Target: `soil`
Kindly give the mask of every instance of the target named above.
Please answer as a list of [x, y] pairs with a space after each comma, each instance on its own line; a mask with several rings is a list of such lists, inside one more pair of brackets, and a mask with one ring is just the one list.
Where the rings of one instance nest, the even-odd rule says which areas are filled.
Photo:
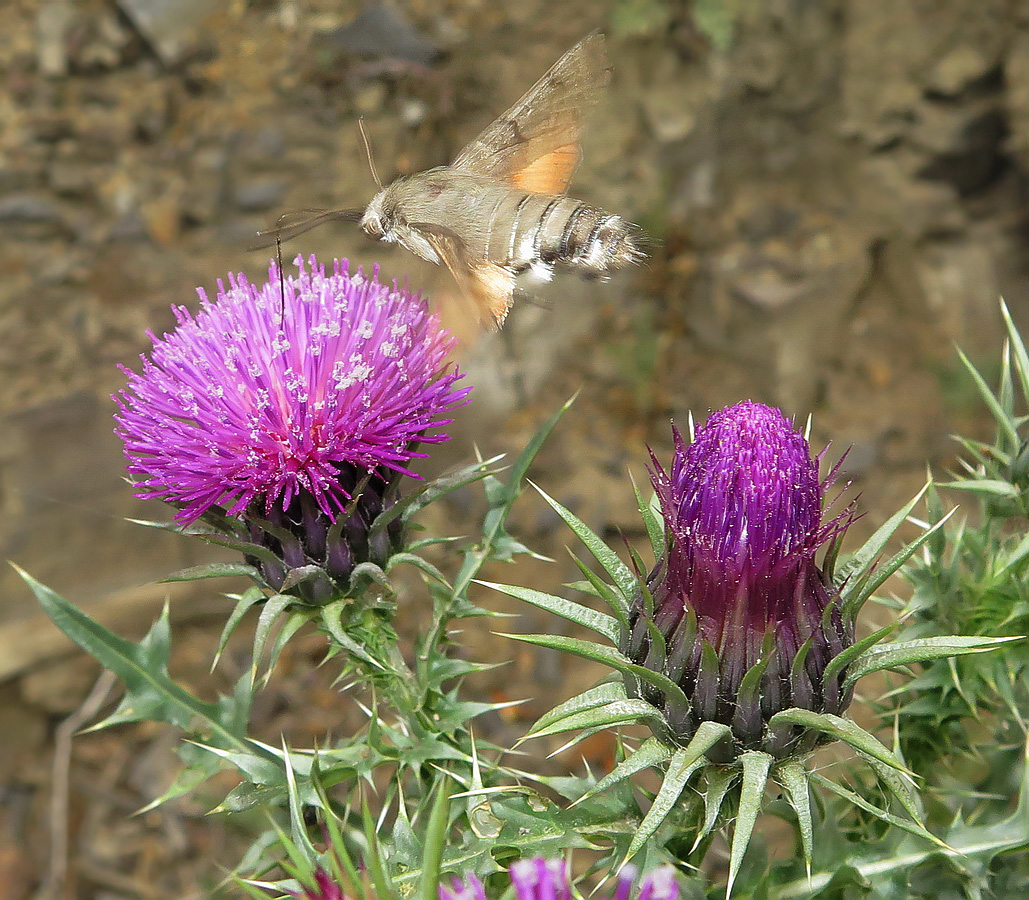
[[[649, 265], [605, 284], [565, 277], [518, 303], [500, 336], [476, 336], [445, 301], [454, 288], [444, 273], [342, 226], [311, 231], [286, 249], [326, 259], [340, 255], [423, 289], [450, 316], [475, 395], [426, 471], [429, 475], [481, 452], [516, 452], [557, 405], [579, 394], [531, 473], [534, 480], [606, 535], [641, 535], [626, 469], [644, 481], [648, 446], [668, 457], [670, 425], [748, 397], [780, 406], [801, 421], [812, 415], [812, 446], [851, 447], [845, 470], [867, 514], [856, 529], [870, 531], [919, 488], [928, 462], [938, 474], [955, 463], [952, 432], [985, 437], [990, 429], [957, 365], [954, 342], [994, 373], [1001, 343], [997, 297], [1004, 295], [1018, 322], [1029, 322], [1025, 204], [1029, 152], [1029, 11], [1017, 0], [845, 0], [727, 4], [700, 28], [690, 3], [679, 0], [416, 0], [385, 7], [313, 0], [6, 0], [0, 44], [0, 544], [4, 555], [129, 637], [139, 638], [167, 595], [174, 595], [174, 672], [210, 697], [247, 666], [243, 641], [208, 675], [232, 584], [172, 590], [151, 583], [171, 570], [208, 559], [205, 548], [125, 522], [164, 514], [130, 497], [110, 416], [122, 373], [173, 321], [170, 304], [196, 305], [195, 291], [236, 270], [261, 278], [269, 256], [244, 249], [285, 210], [362, 206], [375, 191], [357, 123], [363, 117], [378, 171], [386, 178], [445, 163], [586, 32], [608, 33], [613, 79], [590, 126], [572, 194], [639, 222], [653, 238]], [[23, 582], [12, 572], [0, 586], [0, 896], [173, 897], [206, 895], [246, 845], [245, 828], [203, 816], [222, 788], [136, 816], [174, 777], [176, 735], [162, 727], [127, 727], [74, 738], [70, 759], [61, 756], [60, 723], [82, 705], [100, 673], [40, 616]], [[323, 646], [313, 635], [290, 644], [256, 714], [263, 734], [309, 744], [358, 720], [318, 667]], [[596, 673], [552, 655], [516, 648], [484, 628], [468, 637], [473, 656], [514, 661], [472, 689], [492, 698], [541, 697], [485, 725], [500, 742], [518, 736], [543, 709], [587, 685]], [[576, 577], [563, 548], [574, 543], [539, 499], [526, 494], [512, 524], [528, 544], [560, 562], [502, 568], [492, 576], [551, 590]], [[463, 495], [433, 511], [426, 524], [457, 534], [474, 527], [477, 500]], [[541, 614], [481, 596], [517, 616], [515, 630], [554, 630]], [[53, 833], [68, 834], [68, 856], [51, 853]], [[54, 771], [70, 779], [52, 809]], [[611, 748], [599, 743], [586, 751], [603, 767]], [[407, 625], [417, 622], [418, 593], [411, 590]]]

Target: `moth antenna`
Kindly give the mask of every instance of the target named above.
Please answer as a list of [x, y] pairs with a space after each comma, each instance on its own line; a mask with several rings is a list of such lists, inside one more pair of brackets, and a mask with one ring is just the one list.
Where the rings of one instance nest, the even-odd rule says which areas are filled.
[[374, 163], [369, 140], [363, 122], [363, 117], [360, 117], [358, 121], [359, 128], [363, 141], [369, 166], [373, 180], [380, 191], [384, 188], [377, 174]]
[[280, 234], [276, 230], [276, 249], [280, 286], [280, 327], [284, 325], [285, 309], [285, 298], [284, 277], [281, 247], [281, 239]]

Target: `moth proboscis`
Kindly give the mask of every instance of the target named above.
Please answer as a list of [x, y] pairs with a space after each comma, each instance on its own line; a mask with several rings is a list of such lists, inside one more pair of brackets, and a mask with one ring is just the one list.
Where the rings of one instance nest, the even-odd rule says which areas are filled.
[[556, 267], [590, 278], [607, 278], [613, 271], [644, 260], [643, 234], [636, 226], [600, 208], [567, 196], [567, 187], [582, 157], [581, 143], [586, 114], [609, 79], [604, 36], [593, 32], [567, 51], [536, 84], [460, 152], [452, 164], [398, 178], [379, 191], [365, 209], [303, 210], [281, 216], [276, 228], [259, 234], [265, 239], [253, 249], [290, 239], [328, 221], [356, 221], [370, 237], [400, 244], [423, 259], [447, 267], [487, 328], [495, 331], [503, 323], [511, 305], [517, 275], [527, 272], [548, 281]]

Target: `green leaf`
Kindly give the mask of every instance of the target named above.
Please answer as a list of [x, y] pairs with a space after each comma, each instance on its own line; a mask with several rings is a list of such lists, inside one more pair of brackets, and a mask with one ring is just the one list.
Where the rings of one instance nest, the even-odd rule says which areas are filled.
[[877, 759], [900, 772], [913, 777], [913, 775], [893, 753], [879, 742], [876, 738], [852, 721], [829, 713], [817, 713], [804, 709], [795, 708], [776, 713], [769, 721], [769, 728], [774, 728], [782, 722], [815, 730], [848, 744], [863, 755]]
[[698, 832], [690, 852], [695, 851], [702, 841], [716, 826], [721, 808], [728, 793], [739, 777], [739, 772], [732, 768], [710, 767], [706, 774], [706, 783], [704, 795], [705, 813], [704, 822]]
[[772, 777], [785, 788], [790, 804], [797, 816], [801, 846], [807, 872], [810, 877], [813, 840], [813, 829], [808, 778], [808, 773], [803, 762], [798, 759], [787, 759], [777, 764]]
[[447, 787], [448, 778], [444, 775], [437, 783], [436, 794], [425, 830], [425, 840], [422, 858], [422, 868], [419, 892], [421, 900], [438, 900], [438, 889], [440, 882], [440, 872], [444, 849], [446, 845], [449, 822], [449, 812], [450, 800]]
[[999, 428], [1011, 446], [1018, 447], [1021, 443], [1017, 431], [995, 396], [978, 371], [965, 354], [958, 348], [958, 355], [972, 379], [982, 399], [995, 418]]
[[320, 620], [327, 632], [337, 644], [358, 659], [381, 671], [386, 671], [386, 666], [374, 657], [357, 641], [348, 634], [342, 624], [342, 617], [349, 604], [347, 600], [337, 600], [322, 606], [320, 612]]
[[619, 680], [599, 684], [573, 697], [550, 710], [538, 719], [530, 731], [540, 727], [545, 727], [569, 715], [600, 706], [610, 702], [627, 699], [624, 684]]
[[243, 563], [224, 563], [211, 563], [194, 566], [179, 570], [161, 579], [157, 583], [167, 583], [191, 581], [211, 578], [245, 576], [259, 582], [264, 583], [260, 572], [253, 566]]
[[255, 587], [249, 589], [239, 596], [236, 604], [223, 629], [212, 665], [212, 671], [223, 653], [229, 639], [248, 611], [255, 605], [265, 600], [265, 594], [259, 589]]
[[526, 738], [537, 738], [581, 728], [595, 729], [633, 723], [639, 721], [648, 721], [659, 727], [665, 723], [663, 714], [657, 708], [643, 700], [626, 699], [608, 703], [568, 715], [560, 720], [541, 728], [535, 725]]
[[851, 579], [844, 584], [841, 593], [845, 599], [853, 593], [858, 579], [852, 577], [858, 573], [865, 572], [882, 552], [889, 541], [913, 510], [928, 489], [928, 482], [904, 507], [892, 516], [867, 540], [865, 544], [849, 556], [841, 566], [838, 576], [841, 580]]
[[397, 565], [405, 563], [418, 569], [440, 584], [449, 589], [451, 586], [446, 578], [438, 568], [427, 560], [415, 554], [408, 552], [402, 552], [392, 555], [385, 566], [387, 574]]
[[296, 602], [296, 598], [283, 594], [277, 594], [268, 598], [261, 611], [255, 632], [253, 648], [253, 658], [251, 662], [251, 676], [256, 684], [259, 664], [272, 628], [281, 613], [292, 604]]
[[872, 648], [853, 662], [847, 672], [845, 690], [850, 688], [860, 678], [873, 672], [901, 667], [914, 663], [936, 659], [985, 652], [1005, 644], [1025, 640], [1020, 637], [1009, 637], [995, 638], [972, 636], [943, 636], [931, 638], [918, 639], [896, 644], [881, 644]]
[[548, 635], [504, 634], [509, 638], [565, 652], [602, 663], [616, 670], [636, 677], [662, 691], [670, 704], [679, 706], [684, 710], [689, 708], [689, 702], [681, 688], [665, 676], [652, 670], [634, 663], [616, 649], [602, 646], [592, 642], [558, 635]]
[[578, 392], [571, 396], [554, 414], [550, 416], [535, 434], [515, 461], [511, 468], [511, 476], [508, 483], [508, 491], [520, 492], [522, 483], [533, 461], [554, 428], [576, 399]]
[[1018, 376], [1023, 398], [1029, 403], [1029, 356], [1018, 329], [1011, 317], [1010, 312], [1005, 302], [1001, 301], [1001, 311], [1002, 315], [1014, 355], [1015, 369]]
[[384, 531], [389, 524], [399, 516], [406, 522], [419, 511], [441, 497], [463, 486], [480, 480], [498, 471], [494, 467], [503, 457], [502, 453], [484, 461], [479, 461], [426, 483], [418, 489], [406, 494], [376, 518], [369, 529], [369, 534], [374, 535]]
[[537, 486], [537, 490], [579, 538], [608, 574], [618, 589], [614, 596], [615, 601], [619, 606], [618, 617], [624, 620], [628, 619], [630, 603], [640, 584], [636, 576], [606, 544], [578, 517], [543, 491]]
[[822, 680], [823, 685], [829, 684], [837, 675], [841, 671], [871, 647], [877, 644], [887, 635], [896, 629], [896, 623], [892, 622], [890, 624], [868, 635], [842, 651], [830, 660], [823, 673]]
[[576, 602], [528, 588], [477, 580], [476, 583], [524, 601], [538, 607], [549, 611], [574, 623], [585, 627], [607, 638], [613, 643], [617, 643], [619, 634], [618, 623], [614, 618], [604, 613], [596, 611]]
[[812, 774], [810, 777], [812, 782], [837, 795], [886, 823], [931, 842], [942, 848], [950, 849], [944, 841], [934, 835], [918, 822], [897, 816], [876, 806], [860, 795], [818, 774]]
[[223, 704], [206, 703], [194, 697], [173, 682], [167, 675], [169, 648], [168, 605], [144, 639], [136, 644], [115, 635], [15, 565], [16, 570], [26, 582], [47, 614], [66, 635], [119, 677], [125, 685], [126, 694], [117, 711], [93, 729], [120, 722], [154, 719], [170, 723], [188, 731], [198, 720], [205, 725], [209, 740], [214, 746], [249, 751], [255, 746], [235, 726], [237, 704], [230, 701]]
[[726, 898], [731, 897], [732, 889], [751, 838], [757, 818], [761, 810], [763, 796], [773, 758], [770, 754], [758, 751], [748, 751], [739, 756], [742, 767], [742, 783], [736, 822], [730, 849], [729, 869], [726, 890]]
[[704, 755], [718, 743], [732, 734], [728, 726], [712, 722], [702, 722], [687, 747], [676, 750], [669, 761], [667, 772], [657, 795], [635, 834], [624, 857], [626, 861], [634, 856], [656, 832], [671, 811], [694, 772], [709, 762]]
[[874, 572], [870, 572], [867, 577], [860, 579], [856, 590], [850, 595], [845, 589], [842, 593], [846, 596], [844, 607], [846, 614], [852, 618], [856, 616], [865, 600], [870, 596], [911, 558], [915, 552], [935, 534], [942, 530], [949, 518], [956, 512], [955, 508], [899, 551], [886, 563], [877, 567]]
[[974, 493], [1001, 499], [1011, 500], [1018, 499], [1021, 495], [1019, 488], [1008, 482], [990, 479], [977, 479], [973, 481], [955, 481], [945, 482], [942, 486], [949, 489]]
[[362, 820], [365, 845], [368, 849], [368, 855], [363, 859], [366, 866], [371, 875], [371, 880], [375, 890], [375, 896], [381, 900], [395, 896], [392, 881], [387, 875], [382, 863], [383, 855], [375, 824], [368, 805], [366, 796], [362, 793]]
[[630, 472], [630, 477], [636, 498], [639, 511], [644, 523], [655, 559], [659, 559], [664, 555], [666, 541], [663, 521], [653, 508], [649, 502], [645, 501], [635, 481]]
[[608, 790], [617, 784], [650, 767], [655, 767], [668, 760], [672, 756], [672, 751], [667, 744], [655, 737], [651, 737], [586, 792], [571, 804], [573, 806]]

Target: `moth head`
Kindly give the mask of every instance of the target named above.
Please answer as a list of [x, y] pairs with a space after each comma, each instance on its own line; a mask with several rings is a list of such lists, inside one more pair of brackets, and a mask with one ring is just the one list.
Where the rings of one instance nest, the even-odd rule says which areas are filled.
[[384, 208], [384, 197], [385, 191], [380, 191], [367, 206], [360, 223], [363, 230], [372, 238], [383, 239], [388, 233], [390, 229], [390, 217]]

